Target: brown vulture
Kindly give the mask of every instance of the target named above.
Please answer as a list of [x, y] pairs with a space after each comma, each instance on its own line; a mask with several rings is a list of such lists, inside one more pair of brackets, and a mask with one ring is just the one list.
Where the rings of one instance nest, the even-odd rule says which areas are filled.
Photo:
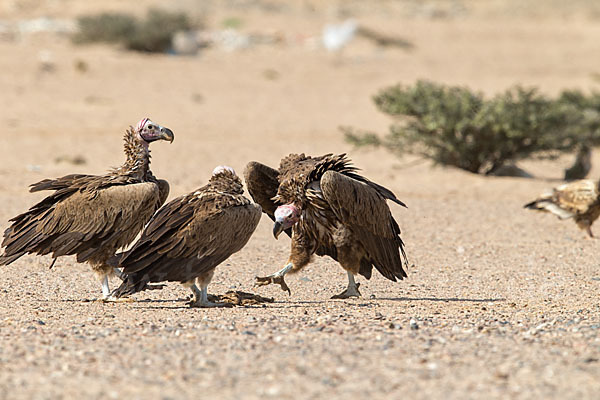
[[590, 237], [594, 237], [590, 227], [596, 219], [600, 216], [600, 182], [595, 182], [591, 180], [579, 180], [573, 182], [561, 185], [543, 194], [536, 200], [525, 205], [525, 208], [553, 213], [561, 219], [573, 218], [580, 229], [585, 230]]
[[[191, 193], [172, 200], [156, 213], [144, 230], [140, 238], [130, 250], [117, 257], [115, 264], [123, 268], [124, 280], [122, 284], [113, 294], [117, 298], [145, 290], [150, 282], [176, 281], [191, 289], [194, 296], [191, 307], [206, 307], [223, 306], [223, 303], [210, 303], [207, 298], [207, 287], [211, 280], [217, 266], [245, 246], [260, 221], [261, 209], [259, 205], [253, 203], [243, 195], [243, 184], [232, 168], [220, 165], [213, 172], [208, 184]], [[195, 285], [196, 278], [201, 289]]]
[[283, 230], [292, 237], [290, 257], [283, 269], [267, 277], [256, 277], [259, 286], [275, 283], [280, 284], [283, 290], [290, 291], [283, 277], [288, 272], [297, 272], [309, 263], [313, 254], [330, 256], [346, 270], [348, 275], [348, 288], [332, 298], [360, 297], [359, 286], [354, 279], [354, 275], [359, 274], [370, 280], [373, 266], [385, 277], [393, 281], [407, 277], [403, 267], [406, 257], [399, 227], [392, 215], [386, 201], [389, 200], [406, 207], [391, 191], [361, 176], [345, 154], [312, 157], [301, 154], [291, 154], [281, 160], [279, 171], [254, 161], [248, 164], [245, 171], [245, 179], [251, 196], [274, 222], [273, 233], [276, 239]]
[[122, 166], [100, 176], [75, 174], [55, 179], [46, 179], [31, 185], [30, 192], [52, 190], [51, 194], [24, 213], [11, 219], [12, 224], [5, 230], [2, 245], [4, 251], [0, 258], [0, 265], [7, 265], [26, 254], [46, 255], [52, 253], [53, 265], [57, 257], [68, 255], [76, 255], [77, 262], [88, 262], [99, 277], [102, 283], [103, 299], [109, 299], [108, 277], [114, 270], [106, 262], [120, 248], [132, 242], [152, 216], [166, 200], [170, 188], [166, 181], [156, 179], [150, 170], [149, 143], [158, 140], [174, 141], [173, 131], [144, 118], [136, 126], [127, 130], [124, 136], [124, 151], [127, 159]]

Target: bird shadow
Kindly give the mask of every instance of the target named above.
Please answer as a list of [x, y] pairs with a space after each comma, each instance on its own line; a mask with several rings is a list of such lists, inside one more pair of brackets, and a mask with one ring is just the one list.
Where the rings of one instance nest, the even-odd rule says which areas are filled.
[[459, 298], [455, 297], [447, 298], [425, 297], [413, 297], [415, 298], [407, 297], [380, 297], [373, 300], [382, 300], [402, 302], [419, 301], [445, 302], [468, 302], [477, 303], [498, 302], [502, 302], [507, 300], [504, 298], [484, 298], [480, 299], [476, 298]]
[[[372, 299], [354, 299], [362, 301], [358, 302], [354, 301], [334, 300], [338, 302], [358, 307], [365, 307], [377, 303], [378, 300], [384, 301], [407, 302], [415, 301], [448, 302], [485, 303], [506, 301], [506, 298], [466, 298], [450, 297], [446, 298], [426, 297], [380, 297]], [[128, 304], [136, 308], [153, 309], [190, 309], [189, 304], [189, 299], [180, 298], [174, 299], [142, 299], [129, 302], [120, 303], [123, 304]], [[236, 305], [231, 308], [297, 308], [314, 306], [318, 306], [333, 301], [330, 299], [325, 299], [321, 300], [276, 300], [270, 303]], [[62, 302], [82, 303], [101, 302], [99, 299], [61, 299]], [[109, 302], [103, 304], [120, 304]]]

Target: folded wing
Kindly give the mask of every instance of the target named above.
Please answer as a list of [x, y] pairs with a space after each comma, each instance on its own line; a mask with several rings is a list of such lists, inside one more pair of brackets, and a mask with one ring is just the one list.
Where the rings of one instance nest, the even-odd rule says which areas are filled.
[[362, 182], [334, 171], [326, 171], [319, 182], [324, 198], [328, 203], [338, 219], [355, 235], [367, 252], [369, 259], [382, 275], [391, 280], [402, 279], [407, 276], [402, 264], [406, 257], [404, 250], [404, 244], [400, 237], [400, 230], [389, 209], [386, 200], [391, 195], [381, 194], [379, 189], [368, 183]]

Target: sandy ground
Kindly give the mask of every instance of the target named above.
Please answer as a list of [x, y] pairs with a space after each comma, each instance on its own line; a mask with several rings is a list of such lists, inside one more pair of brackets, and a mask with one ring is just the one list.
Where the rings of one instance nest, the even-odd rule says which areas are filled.
[[[214, 5], [200, 10], [211, 27], [227, 16], [243, 17], [245, 31], [285, 30], [294, 40], [280, 46], [263, 46], [236, 52], [208, 50], [197, 57], [139, 55], [104, 46], [75, 47], [63, 36], [41, 34], [0, 41], [0, 227], [42, 197], [27, 192], [28, 183], [76, 172], [99, 173], [122, 162], [121, 136], [124, 129], [146, 115], [174, 130], [175, 143], [153, 145], [153, 172], [171, 183], [171, 199], [203, 185], [216, 165], [229, 164], [241, 173], [247, 161], [257, 160], [274, 165], [288, 152], [348, 152], [366, 176], [392, 189], [410, 208], [390, 207], [401, 226], [411, 264], [409, 279], [396, 284], [376, 275], [369, 281], [360, 278], [363, 299], [343, 301], [328, 300], [347, 282], [343, 270], [329, 259], [318, 258], [300, 274], [289, 278], [291, 297], [276, 287], [252, 288], [254, 277], [276, 271], [288, 257], [289, 239], [272, 240], [269, 220], [265, 217], [247, 247], [219, 267], [209, 291], [245, 290], [276, 298], [274, 304], [228, 309], [187, 309], [184, 298], [189, 294], [178, 285], [135, 295], [136, 303], [114, 304], [95, 302], [101, 290], [90, 269], [65, 257], [49, 272], [49, 258], [27, 256], [2, 269], [0, 277], [0, 398], [319, 398], [447, 398], [600, 398], [600, 240], [587, 240], [573, 223], [523, 210], [522, 205], [555, 183], [572, 159], [522, 163], [537, 179], [487, 178], [423, 163], [410, 166], [382, 151], [356, 151], [345, 143], [337, 127], [341, 125], [384, 131], [391, 121], [376, 110], [369, 98], [383, 86], [422, 78], [469, 86], [491, 94], [517, 83], [537, 86], [550, 95], [564, 88], [597, 89], [600, 60], [600, 20], [594, 3], [582, 1], [544, 13], [541, 7], [508, 7], [497, 2], [467, 2], [457, 15], [410, 13], [411, 7], [360, 9], [359, 22], [403, 36], [416, 46], [411, 52], [377, 48], [359, 38], [337, 56], [306, 46], [335, 15], [335, 1], [315, 10], [307, 0], [282, 9]], [[77, 1], [9, 1], [0, 6], [0, 17], [11, 20], [49, 15], [70, 17], [87, 10]], [[135, 9], [141, 3], [91, 1], [90, 9]], [[600, 157], [596, 153], [591, 177], [600, 177]], [[82, 166], [59, 160], [64, 157], [83, 156]], [[450, 1], [431, 5], [446, 10]], [[193, 1], [175, 2], [189, 8]]]

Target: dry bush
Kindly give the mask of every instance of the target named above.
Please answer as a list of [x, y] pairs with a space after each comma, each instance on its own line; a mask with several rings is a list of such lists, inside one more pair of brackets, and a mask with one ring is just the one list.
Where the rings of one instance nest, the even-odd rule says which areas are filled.
[[130, 50], [149, 52], [166, 52], [170, 48], [172, 37], [179, 31], [189, 30], [192, 25], [185, 13], [170, 12], [151, 8], [144, 19], [139, 20], [128, 14], [116, 13], [105, 13], [97, 15], [83, 16], [78, 19], [80, 29], [73, 35], [73, 41], [80, 44], [102, 42], [120, 44]]
[[383, 146], [398, 155], [407, 154], [417, 154], [430, 159], [439, 164], [454, 166], [475, 173], [490, 173], [510, 162], [529, 157], [555, 157], [560, 153], [574, 150], [583, 143], [594, 145], [600, 144], [600, 95], [594, 94], [588, 96], [576, 91], [564, 91], [557, 99], [551, 99], [541, 94], [535, 89], [517, 86], [487, 100], [482, 94], [463, 87], [452, 87], [420, 80], [413, 86], [398, 85], [384, 89], [374, 97], [375, 104], [383, 112], [396, 118], [397, 122], [391, 126], [389, 133], [383, 137], [373, 133], [343, 127], [347, 140], [357, 146]]

